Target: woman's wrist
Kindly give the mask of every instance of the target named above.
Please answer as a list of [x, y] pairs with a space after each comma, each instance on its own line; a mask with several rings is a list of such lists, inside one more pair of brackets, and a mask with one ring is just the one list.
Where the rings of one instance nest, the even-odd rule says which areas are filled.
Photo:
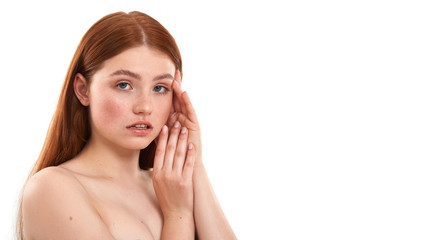
[[189, 210], [180, 210], [163, 212], [164, 221], [177, 221], [190, 219], [194, 219], [193, 209]]
[[195, 223], [193, 214], [186, 214], [182, 213], [178, 214], [174, 213], [165, 216], [164, 218], [162, 234], [162, 239], [194, 239], [195, 233]]

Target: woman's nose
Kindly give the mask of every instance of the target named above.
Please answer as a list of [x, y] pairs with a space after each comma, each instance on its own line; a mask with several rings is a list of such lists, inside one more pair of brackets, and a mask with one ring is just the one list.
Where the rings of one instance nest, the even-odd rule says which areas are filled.
[[151, 98], [150, 94], [146, 93], [139, 93], [136, 98], [135, 100], [134, 107], [134, 113], [137, 114], [145, 114], [147, 115], [151, 114], [153, 108], [152, 105]]

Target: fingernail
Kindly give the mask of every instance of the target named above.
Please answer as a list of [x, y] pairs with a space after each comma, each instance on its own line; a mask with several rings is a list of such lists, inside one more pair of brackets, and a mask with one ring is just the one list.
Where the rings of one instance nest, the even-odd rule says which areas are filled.
[[164, 125], [161, 130], [164, 134], [167, 130], [167, 127], [168, 126]]
[[178, 128], [179, 126], [179, 122], [177, 120], [174, 125], [175, 128]]
[[188, 149], [191, 149], [189, 150], [193, 149], [193, 144], [191, 143], [189, 143]]
[[187, 132], [187, 128], [185, 126], [181, 129], [181, 133], [184, 134]]

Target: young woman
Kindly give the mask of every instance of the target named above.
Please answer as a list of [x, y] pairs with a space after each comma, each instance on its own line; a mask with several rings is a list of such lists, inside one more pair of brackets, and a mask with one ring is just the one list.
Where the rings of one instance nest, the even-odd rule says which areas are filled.
[[211, 187], [202, 161], [200, 131], [196, 115], [187, 93], [181, 89], [182, 63], [180, 53], [174, 39], [162, 25], [148, 15], [138, 12], [125, 13], [119, 12], [104, 17], [94, 24], [83, 37], [69, 67], [55, 114], [52, 121], [42, 150], [23, 192], [18, 227], [20, 239], [100, 239], [104, 240], [119, 239], [236, 239], [226, 219]]

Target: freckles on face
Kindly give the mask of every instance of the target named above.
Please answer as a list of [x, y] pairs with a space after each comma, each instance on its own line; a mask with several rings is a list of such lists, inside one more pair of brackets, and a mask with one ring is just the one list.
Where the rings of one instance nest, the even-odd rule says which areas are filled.
[[90, 106], [91, 119], [92, 119], [95, 128], [113, 128], [118, 126], [117, 123], [122, 125], [121, 118], [123, 118], [124, 112], [125, 100], [118, 97], [111, 93], [108, 89], [104, 89], [103, 87], [98, 87], [98, 89], [92, 92], [92, 96]]
[[[95, 73], [89, 87], [89, 107], [93, 136], [99, 136], [123, 147], [128, 147], [133, 149], [146, 147], [150, 142], [156, 138], [162, 127], [168, 120], [172, 106], [172, 99], [173, 93], [172, 86], [172, 82], [174, 78], [175, 66], [168, 56], [157, 51], [143, 46], [130, 49], [104, 62], [103, 67]], [[148, 122], [151, 130], [147, 135], [140, 136], [129, 130], [129, 126], [141, 121]]]

